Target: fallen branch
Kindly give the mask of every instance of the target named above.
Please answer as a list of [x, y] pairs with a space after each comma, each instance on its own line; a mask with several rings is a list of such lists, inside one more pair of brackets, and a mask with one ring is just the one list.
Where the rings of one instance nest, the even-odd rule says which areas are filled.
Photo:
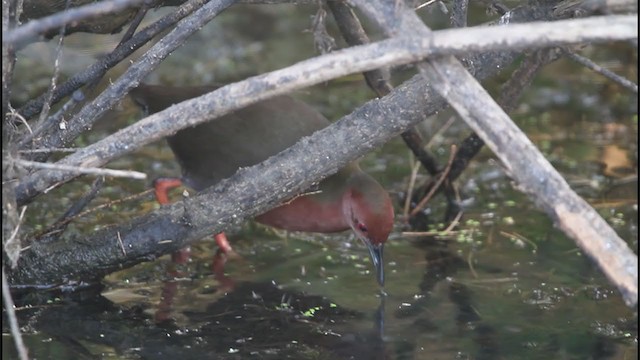
[[457, 146], [452, 145], [450, 155], [448, 162], [446, 166], [438, 177], [435, 183], [430, 190], [410, 212], [409, 217], [413, 217], [422, 210], [435, 194], [442, 184], [447, 178], [457, 151]]
[[[502, 27], [484, 27], [444, 30], [428, 34], [420, 38], [414, 37], [388, 40], [335, 52], [298, 63], [288, 67], [225, 86], [209, 94], [187, 101], [151, 116], [60, 161], [59, 164], [98, 167], [113, 159], [135, 150], [142, 146], [172, 134], [183, 128], [195, 125], [268, 98], [345, 75], [383, 67], [387, 65], [412, 63], [426, 57], [448, 53], [467, 53], [509, 48], [520, 49], [589, 41], [605, 41], [637, 37], [637, 16], [612, 16], [579, 20], [568, 20], [550, 23], [546, 22], [511, 25], [508, 32]], [[73, 138], [92, 125], [88, 120], [100, 115], [112, 106], [131, 88], [137, 84], [138, 78], [132, 80], [125, 74], [111, 86], [113, 91], [96, 99], [92, 104], [86, 106], [75, 119], [84, 119], [81, 123], [71, 121], [63, 137], [55, 137], [43, 142], [42, 146], [55, 147]], [[20, 182], [16, 189], [16, 198], [19, 204], [25, 204], [44, 190], [57, 183], [63, 183], [73, 178], [67, 173], [49, 171], [35, 173]]]
[[[455, 58], [449, 56], [417, 64], [421, 74], [432, 82], [434, 87], [492, 150], [505, 166], [510, 176], [517, 182], [520, 189], [531, 197], [558, 225], [596, 263], [612, 283], [617, 287], [628, 306], [636, 306], [638, 299], [638, 258], [628, 246], [595, 210], [572, 190], [568, 184], [477, 81], [464, 68]], [[359, 4], [359, 8], [373, 20], [389, 35], [408, 32], [415, 33], [431, 32], [419, 19], [414, 12], [403, 8], [394, 9], [393, 5], [379, 0], [353, 0]], [[389, 14], [396, 14], [391, 19]]]

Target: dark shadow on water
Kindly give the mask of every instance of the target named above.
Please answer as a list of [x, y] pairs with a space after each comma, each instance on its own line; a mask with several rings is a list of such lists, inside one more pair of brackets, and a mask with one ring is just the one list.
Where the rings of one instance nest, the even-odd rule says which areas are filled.
[[[411, 305], [397, 310], [393, 315], [398, 319], [412, 319], [410, 327], [414, 328], [416, 336], [427, 334], [437, 334], [442, 332], [441, 327], [449, 324], [438, 324], [431, 320], [432, 309], [431, 294], [436, 285], [444, 281], [449, 291], [449, 299], [456, 309], [455, 321], [460, 336], [472, 335], [466, 329], [474, 329], [472, 338], [477, 350], [471, 356], [475, 359], [499, 359], [499, 343], [496, 332], [491, 325], [484, 323], [473, 307], [473, 293], [464, 285], [450, 280], [458, 271], [466, 269], [466, 262], [451, 251], [446, 244], [426, 238], [416, 244], [425, 251], [425, 267], [422, 279], [419, 285], [419, 291], [414, 297], [418, 300], [408, 300], [404, 303]], [[415, 344], [410, 339], [406, 339], [398, 345], [415, 350]], [[398, 351], [405, 354], [407, 349]]]
[[88, 359], [101, 358], [100, 354], [92, 352], [97, 348], [108, 348], [116, 354], [126, 357], [152, 359], [199, 359], [203, 358], [238, 359], [250, 356], [263, 359], [310, 358], [354, 359], [387, 359], [382, 338], [381, 317], [377, 317], [370, 331], [347, 330], [351, 321], [366, 321], [367, 315], [360, 312], [340, 307], [324, 297], [283, 290], [271, 283], [242, 282], [237, 284], [235, 289], [208, 306], [204, 312], [185, 312], [189, 326], [179, 325], [169, 318], [160, 322], [153, 321], [143, 306], [121, 307], [99, 295], [100, 289], [78, 293], [66, 297], [56, 294], [57, 301], [56, 305], [37, 304], [31, 309], [19, 312], [21, 323], [38, 330], [42, 336], [52, 338], [46, 343], [28, 343], [30, 347], [38, 346], [37, 354], [47, 354], [46, 344], [53, 342], [57, 343], [56, 351], [49, 351], [50, 356], [57, 358], [61, 352], [68, 358]]

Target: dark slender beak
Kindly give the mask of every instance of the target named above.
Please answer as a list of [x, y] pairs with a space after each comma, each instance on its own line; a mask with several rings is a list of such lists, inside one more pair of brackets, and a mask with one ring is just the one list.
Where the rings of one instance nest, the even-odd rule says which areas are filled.
[[384, 286], [385, 277], [384, 276], [384, 271], [383, 254], [384, 244], [373, 245], [369, 241], [365, 240], [365, 243], [369, 251], [371, 259], [375, 268], [376, 274], [376, 278], [380, 286]]

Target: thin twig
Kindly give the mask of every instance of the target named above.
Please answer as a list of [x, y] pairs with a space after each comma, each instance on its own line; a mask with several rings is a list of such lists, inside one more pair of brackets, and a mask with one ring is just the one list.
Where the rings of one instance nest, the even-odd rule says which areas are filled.
[[118, 243], [121, 249], [124, 256], [126, 256], [126, 251], [121, 237], [120, 232], [117, 232], [117, 237]]
[[518, 281], [518, 277], [503, 277], [505, 278], [484, 279], [472, 280], [462, 281], [458, 281], [459, 283], [464, 284], [472, 284], [477, 283], [475, 284], [482, 283], [496, 283], [513, 282]]
[[59, 235], [63, 233], [67, 225], [70, 221], [69, 219], [73, 218], [85, 208], [96, 196], [103, 185], [106, 177], [97, 177], [92, 184], [90, 189], [84, 194], [57, 220], [45, 231], [47, 237], [44, 239], [37, 239], [40, 241], [45, 241], [49, 242], [58, 240]]
[[445, 235], [451, 232], [452, 232], [453, 228], [458, 225], [463, 214], [462, 210], [461, 212], [460, 210], [451, 222], [448, 227], [444, 229], [442, 233]]
[[2, 268], [2, 293], [5, 310], [9, 321], [10, 329], [20, 360], [29, 360], [28, 351], [24, 343], [15, 312], [15, 305], [11, 296], [8, 280], [6, 276], [4, 266]]
[[[104, 208], [111, 207], [118, 204], [128, 201], [143, 197], [154, 191], [154, 189], [149, 189], [136, 194], [135, 194], [116, 200], [105, 203], [86, 210], [73, 216], [67, 218], [56, 224], [58, 227], [63, 226], [77, 219], [81, 218]], [[50, 227], [45, 230], [35, 234], [30, 235], [29, 238], [38, 239], [52, 234], [59, 231], [58, 229], [53, 229]]]
[[467, 263], [469, 267], [469, 269], [474, 278], [478, 279], [478, 275], [473, 265], [473, 253], [474, 253], [473, 249], [471, 250], [470, 250], [468, 255], [467, 258]]
[[424, 146], [427, 149], [431, 148], [434, 142], [452, 126], [456, 119], [456, 116], [451, 116], [433, 135]]
[[42, 148], [40, 149], [19, 150], [16, 152], [21, 153], [35, 153], [48, 152], [46, 153], [55, 152], [71, 152], [69, 153], [75, 152], [81, 149], [82, 148]]
[[459, 211], [449, 225], [443, 230], [422, 231], [416, 232], [402, 232], [402, 236], [412, 237], [433, 236], [444, 237], [449, 235], [453, 235], [458, 233], [458, 231], [452, 231], [458, 225], [463, 213], [462, 211]]
[[433, 236], [444, 237], [449, 235], [453, 235], [458, 233], [458, 231], [452, 231], [458, 225], [463, 213], [462, 211], [459, 211], [449, 225], [443, 230], [422, 231], [418, 232], [402, 232], [402, 236], [416, 237], [429, 236]]
[[415, 160], [412, 169], [409, 184], [406, 192], [405, 201], [403, 209], [403, 219], [408, 220], [411, 201], [415, 184], [417, 174], [420, 168], [420, 162]]
[[415, 208], [411, 211], [410, 216], [415, 216], [418, 212], [422, 210], [427, 203], [433, 196], [446, 178], [455, 157], [455, 153], [457, 152], [457, 147], [454, 143], [451, 146], [451, 151], [449, 159], [447, 164], [444, 170], [439, 176], [438, 181], [431, 188], [428, 194], [417, 204]]
[[428, 6], [436, 2], [436, 0], [428, 0], [421, 4], [417, 5], [414, 9], [416, 11], [426, 6]]
[[134, 18], [130, 23], [128, 28], [119, 43], [116, 47], [120, 46], [131, 39], [133, 35], [144, 18], [149, 8], [150, 1], [145, 1], [141, 7], [138, 10]]
[[104, 1], [82, 6], [39, 19], [31, 21], [20, 27], [8, 32], [2, 39], [3, 43], [12, 44], [23, 41], [30, 37], [46, 32], [48, 30], [63, 26], [72, 22], [76, 22], [84, 19], [97, 17], [106, 14], [120, 11], [137, 5], [144, 0], [113, 0], [111, 1]]
[[[59, 38], [56, 50], [53, 73], [51, 77], [50, 85], [48, 90], [46, 94], [46, 99], [42, 107], [36, 129], [45, 122], [46, 118], [49, 114], [52, 102], [53, 92], [55, 91], [56, 85], [60, 70], [60, 59], [62, 55], [63, 51], [63, 47], [66, 29], [67, 27], [65, 23], [61, 28], [59, 32]], [[70, 4], [70, 0], [66, 0], [65, 11], [67, 11]]]
[[183, 44], [189, 36], [198, 31], [207, 23], [235, 2], [235, 0], [211, 0], [187, 17], [183, 18], [162, 40], [155, 44], [143, 55], [139, 58], [116, 80], [112, 82], [110, 86], [89, 103], [85, 104], [69, 121], [69, 126], [65, 132], [48, 133], [42, 136], [37, 143], [37, 147], [45, 146], [50, 147], [62, 147], [90, 128], [103, 114], [114, 106], [125, 96], [128, 91], [136, 86], [173, 51]]
[[[54, 93], [52, 103], [57, 103], [63, 98], [71, 94], [75, 97], [78, 89], [82, 86], [102, 77], [105, 73], [130, 55], [145, 44], [155, 36], [173, 25], [181, 19], [190, 14], [198, 8], [201, 7], [205, 0], [190, 0], [183, 4], [175, 11], [161, 18], [152, 24], [139, 31], [130, 40], [123, 44], [116, 47], [113, 51], [85, 69], [75, 74], [70, 78], [58, 87]], [[36, 114], [43, 105], [45, 93], [29, 101], [17, 111], [28, 119]]]
[[15, 228], [13, 230], [9, 239], [6, 243], [11, 243], [16, 237], [18, 233], [24, 217], [25, 211], [26, 213], [27, 206], [23, 206], [19, 216], [19, 218]]
[[585, 57], [565, 49], [564, 52], [565, 55], [576, 62], [586, 67], [616, 83], [621, 86], [637, 94], [638, 94], [638, 85], [627, 79], [597, 64], [591, 60]]
[[327, 13], [323, 6], [322, 1], [318, 1], [318, 9], [312, 19], [311, 31], [313, 34], [314, 45], [316, 49], [319, 53], [324, 54], [329, 52], [335, 49], [336, 45], [335, 39], [331, 37], [326, 28], [326, 19]]
[[100, 176], [122, 177], [136, 179], [146, 179], [147, 175], [141, 172], [125, 170], [108, 169], [91, 167], [82, 167], [67, 165], [45, 163], [20, 159], [15, 159], [14, 161], [18, 164], [26, 167], [64, 171], [80, 174], [86, 174]]
[[409, 231], [403, 232], [400, 234], [404, 237], [421, 237], [432, 236], [442, 238], [449, 236], [455, 235], [459, 233], [459, 231], [450, 231], [447, 233], [442, 232], [444, 231], [435, 230], [431, 230], [429, 231]]
[[9, 109], [10, 111], [8, 115], [8, 117], [13, 117], [17, 118], [19, 122], [23, 124], [26, 127], [29, 134], [33, 134], [33, 131], [28, 122], [22, 115], [11, 106], [11, 104], [8, 104]]
[[538, 248], [537, 244], [534, 242], [525, 237], [520, 234], [516, 233], [511, 233], [503, 231], [500, 231], [500, 234], [513, 240], [519, 240], [523, 242], [525, 242], [531, 245], [533, 249], [534, 252], [536, 252]]
[[495, 223], [492, 223], [491, 228], [490, 226], [489, 232], [487, 236], [486, 244], [488, 245], [492, 245], [493, 243], [493, 237], [495, 230]]
[[[69, 111], [77, 104], [85, 99], [84, 93], [80, 90], [75, 90], [70, 99], [53, 115], [47, 118], [44, 122], [40, 122], [35, 130], [30, 132], [28, 136], [26, 136], [19, 142], [18, 147], [20, 148], [24, 147], [35, 138], [52, 127], [57, 124], [59, 128], [62, 128], [63, 121], [62, 120], [64, 115]], [[46, 99], [47, 93], [40, 97], [43, 99], [41, 103], [51, 102], [52, 104], [56, 102], [55, 95], [59, 87], [53, 90], [52, 95], [50, 99]], [[21, 111], [24, 107], [18, 110]]]

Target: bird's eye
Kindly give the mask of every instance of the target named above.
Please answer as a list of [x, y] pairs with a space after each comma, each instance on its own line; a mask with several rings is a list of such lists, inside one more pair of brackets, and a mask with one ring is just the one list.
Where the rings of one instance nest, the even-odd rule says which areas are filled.
[[366, 226], [362, 223], [358, 223], [357, 228], [358, 226], [358, 228], [361, 232], [366, 233], [368, 230]]

